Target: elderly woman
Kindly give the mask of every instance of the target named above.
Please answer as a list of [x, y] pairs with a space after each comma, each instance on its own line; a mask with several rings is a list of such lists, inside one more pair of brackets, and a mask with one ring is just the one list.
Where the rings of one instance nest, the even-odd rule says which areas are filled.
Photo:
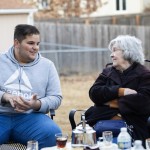
[[[93, 114], [102, 121], [98, 121], [94, 127], [97, 132], [97, 136], [101, 136], [100, 133], [104, 130], [110, 130], [116, 127], [121, 127], [125, 126], [124, 122], [126, 122], [127, 127], [128, 131], [131, 135], [133, 140], [142, 140], [144, 144], [146, 138], [150, 137], [150, 134], [148, 130], [147, 123], [148, 118], [150, 114], [150, 72], [144, 65], [144, 56], [142, 46], [140, 40], [133, 36], [125, 35], [121, 35], [111, 41], [109, 45], [109, 48], [111, 52], [112, 66], [105, 68], [96, 80], [92, 87], [91, 87], [89, 91], [89, 95], [91, 99], [95, 104], [95, 109], [88, 110], [86, 113], [87, 120], [92, 117]], [[116, 138], [119, 133], [116, 133]], [[94, 114], [94, 110], [96, 111]]]

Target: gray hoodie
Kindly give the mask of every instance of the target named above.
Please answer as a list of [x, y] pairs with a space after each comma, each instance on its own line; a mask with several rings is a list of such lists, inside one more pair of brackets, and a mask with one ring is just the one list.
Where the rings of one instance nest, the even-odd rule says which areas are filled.
[[[31, 99], [31, 96], [36, 93], [37, 94], [37, 98], [41, 101], [41, 107], [39, 111], [40, 112], [46, 113], [51, 109], [56, 109], [60, 106], [62, 99], [61, 89], [58, 74], [54, 65], [51, 61], [43, 57], [38, 53], [36, 58], [33, 62], [23, 65], [19, 64], [17, 60], [14, 58], [13, 47], [8, 50], [10, 51], [0, 55], [0, 108], [0, 113], [16, 113], [13, 109], [10, 104], [2, 105], [1, 100], [2, 97], [4, 93], [9, 93], [15, 95], [21, 96], [27, 100]], [[33, 112], [32, 111], [34, 110], [30, 110], [25, 113]]]

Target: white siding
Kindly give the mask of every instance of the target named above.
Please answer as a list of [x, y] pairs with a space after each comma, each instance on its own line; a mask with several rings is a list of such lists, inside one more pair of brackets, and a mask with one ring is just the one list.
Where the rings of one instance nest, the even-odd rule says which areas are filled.
[[1, 14], [0, 17], [0, 35], [1, 33], [0, 40], [0, 52], [6, 51], [7, 49], [13, 45], [13, 37], [14, 29], [17, 24], [28, 23], [28, 18], [27, 20], [28, 14], [22, 14], [4, 15]]

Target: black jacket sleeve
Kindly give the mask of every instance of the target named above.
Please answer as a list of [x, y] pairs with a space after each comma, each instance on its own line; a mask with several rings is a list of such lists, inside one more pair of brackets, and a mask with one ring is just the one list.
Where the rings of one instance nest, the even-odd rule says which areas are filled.
[[118, 85], [114, 83], [115, 84], [110, 84], [110, 82], [113, 82], [105, 72], [106, 72], [110, 71], [108, 69], [104, 69], [103, 71], [96, 80], [92, 87], [90, 88], [89, 92], [89, 96], [92, 101], [98, 106], [99, 106], [105, 103], [114, 99], [117, 99], [118, 97], [118, 90], [120, 86], [121, 85]]
[[143, 74], [139, 83], [139, 88], [137, 90], [137, 94], [133, 94], [124, 96], [119, 98], [118, 101], [119, 105], [119, 109], [122, 115], [123, 114], [131, 114], [144, 115], [142, 114], [146, 115], [150, 115], [150, 74]]

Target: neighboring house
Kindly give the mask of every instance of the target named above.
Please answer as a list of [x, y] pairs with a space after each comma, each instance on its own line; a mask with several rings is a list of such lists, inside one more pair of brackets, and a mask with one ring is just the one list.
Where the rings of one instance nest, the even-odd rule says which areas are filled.
[[33, 24], [34, 22], [33, 17], [33, 13], [37, 10], [35, 9], [29, 5], [22, 2], [24, 1], [20, 0], [0, 0], [0, 35], [1, 33], [0, 40], [0, 52], [6, 51], [8, 48], [12, 46], [13, 42], [13, 37], [14, 29], [17, 24]]
[[90, 16], [91, 17], [110, 16], [117, 15], [125, 15], [132, 14], [143, 13], [146, 9], [150, 9], [150, 0], [101, 0], [102, 4], [102, 7], [99, 7], [96, 12], [91, 13]]

